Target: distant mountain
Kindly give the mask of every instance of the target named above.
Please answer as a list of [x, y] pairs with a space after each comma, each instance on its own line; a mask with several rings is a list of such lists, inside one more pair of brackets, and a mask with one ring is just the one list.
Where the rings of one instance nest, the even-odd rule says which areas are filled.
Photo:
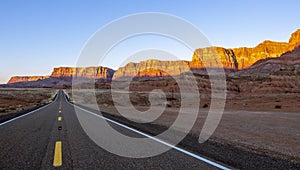
[[[90, 80], [95, 78], [96, 82], [101, 82], [109, 80], [111, 80], [115, 71], [112, 69], [105, 67], [99, 66], [97, 67], [77, 67], [79, 68], [71, 67], [64, 67], [54, 68], [52, 74], [49, 76], [15, 76], [10, 79], [7, 84], [3, 85], [0, 85], [0, 87], [14, 87], [19, 88], [24, 87], [28, 88], [32, 87], [49, 88], [56, 87], [56, 88], [60, 87], [69, 86], [73, 83], [80, 83], [92, 81]], [[75, 79], [72, 78], [77, 78]]]
[[34, 81], [41, 80], [51, 77], [49, 76], [15, 76], [11, 77], [7, 84], [15, 83], [20, 82]]
[[188, 61], [178, 60], [180, 61], [170, 61], [150, 60], [145, 60], [147, 61], [142, 61], [138, 63], [133, 63], [131, 62], [124, 66], [125, 67], [120, 67], [115, 73], [113, 77], [113, 79], [119, 78], [146, 77], [159, 77], [172, 76], [179, 75], [182, 73], [187, 72], [190, 70]]
[[221, 47], [214, 47], [200, 48], [195, 50], [192, 57], [192, 61], [168, 61], [150, 60], [142, 61], [138, 63], [129, 63], [123, 67], [120, 67], [114, 74], [113, 78], [132, 77], [161, 77], [168, 76], [179, 75], [190, 70], [194, 72], [199, 72], [199, 69], [202, 74], [205, 67], [219, 67], [220, 65], [214, 64], [217, 57], [227, 73], [234, 72], [245, 69], [249, 67], [256, 62], [262, 59], [274, 58], [278, 57], [287, 52], [294, 49], [296, 46], [300, 45], [300, 29], [299, 29], [292, 34], [288, 42], [277, 42], [266, 40], [259, 44], [253, 48], [244, 47], [238, 48], [228, 49]]
[[[277, 42], [266, 40], [259, 44], [253, 48], [244, 47], [228, 49], [221, 47], [214, 47], [200, 48], [195, 50], [191, 61], [170, 61], [150, 60], [142, 61], [138, 63], [129, 63], [115, 71], [115, 70], [102, 66], [77, 68], [73, 67], [63, 67], [55, 68], [50, 76], [15, 76], [10, 79], [7, 85], [1, 85], [0, 87], [60, 87], [65, 85], [68, 86], [72, 84], [72, 78], [75, 78], [78, 83], [90, 81], [92, 79], [96, 79], [97, 82], [106, 82], [118, 78], [148, 77], [161, 78], [163, 77], [179, 75], [190, 70], [196, 73], [205, 73], [205, 67], [218, 67], [221, 65], [215, 65], [215, 58], [218, 58], [226, 72], [234, 75], [249, 74], [298, 74], [299, 62], [300, 29], [292, 34], [288, 42]], [[294, 70], [291, 73], [290, 70]]]
[[98, 66], [96, 67], [76, 67], [78, 68], [72, 67], [64, 67], [54, 68], [53, 73], [52, 71], [51, 77], [60, 78], [73, 77], [78, 78], [82, 78], [101, 79], [110, 79], [113, 77], [115, 70], [112, 69], [107, 67]]
[[71, 88], [72, 85], [76, 85], [85, 84], [83, 83], [91, 84], [91, 82], [102, 83], [110, 82], [110, 79], [98, 79], [82, 78], [62, 77], [49, 77], [51, 78], [43, 79], [44, 80], [31, 81], [19, 82], [8, 84], [2, 84], [1, 83], [0, 88]]
[[68, 77], [75, 78], [83, 78], [102, 79], [110, 79], [112, 78], [115, 71], [112, 69], [105, 67], [100, 66], [96, 67], [77, 67], [79, 68], [71, 67], [62, 67], [54, 68], [52, 73], [51, 76], [15, 76], [11, 77], [7, 84], [9, 84], [21, 82], [35, 81], [42, 80], [50, 78], [70, 78]]
[[72, 81], [72, 78], [54, 78], [48, 77], [50, 78], [34, 81], [27, 81], [12, 83], [0, 85], [0, 87], [11, 88], [57, 88], [66, 86], [71, 85]]

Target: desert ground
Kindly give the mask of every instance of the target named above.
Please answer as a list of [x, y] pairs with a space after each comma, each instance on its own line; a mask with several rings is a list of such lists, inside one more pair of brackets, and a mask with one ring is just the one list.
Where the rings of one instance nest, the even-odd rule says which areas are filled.
[[[282, 86], [281, 80], [276, 77], [267, 82], [259, 80], [251, 82], [252, 86], [246, 85], [240, 81], [237, 83], [232, 80], [228, 82], [228, 92], [225, 106], [225, 110], [219, 125], [209, 141], [216, 142], [225, 145], [230, 145], [245, 151], [262, 155], [266, 155], [272, 158], [277, 158], [299, 163], [300, 161], [300, 123], [300, 93], [298, 93], [298, 88], [295, 88], [298, 80], [287, 82], [290, 84], [283, 90], [278, 87]], [[139, 111], [147, 111], [151, 107], [158, 112], [164, 107], [163, 113], [155, 120], [150, 124], [166, 127], [170, 127], [178, 115], [181, 105], [180, 94], [176, 92], [170, 92], [167, 87], [164, 79], [158, 83], [148, 82], [150, 86], [146, 86], [143, 82], [135, 82], [131, 83], [131, 87], [122, 89], [123, 87], [114, 91], [114, 101], [111, 97], [111, 89], [101, 90], [80, 89], [66, 90], [72, 102], [97, 110], [99, 109], [103, 112], [109, 113], [110, 115], [121, 116], [115, 106], [116, 104], [122, 106], [122, 112], [130, 112], [132, 108], [128, 107], [129, 102]], [[209, 110], [211, 103], [211, 98], [205, 89], [209, 86], [207, 81], [201, 81], [200, 86], [202, 86], [201, 100], [199, 106], [199, 113], [195, 124], [189, 134], [197, 138], [200, 133]], [[155, 93], [151, 95], [153, 100], [149, 99], [149, 92], [158, 86], [164, 88], [165, 94]], [[189, 99], [189, 104], [185, 103], [185, 106], [193, 106], [198, 99]], [[247, 88], [236, 90], [236, 84], [240, 87], [246, 86]], [[265, 92], [263, 88], [258, 87], [263, 85], [269, 86]], [[130, 96], [130, 101], [125, 98], [126, 94]], [[130, 120], [136, 121], [140, 118], [136, 117]], [[188, 118], [189, 112], [187, 108], [187, 112], [184, 113]], [[95, 96], [97, 100], [97, 104], [93, 103]], [[128, 89], [136, 89], [129, 92]], [[138, 83], [144, 85], [139, 87]], [[137, 91], [143, 89], [142, 93]], [[246, 83], [249, 84], [249, 81], [245, 81]], [[179, 132], [181, 127], [178, 127]], [[190, 144], [195, 146], [195, 143]]]
[[0, 91], [0, 120], [3, 120], [7, 118], [7, 117], [14, 116], [21, 114], [25, 112], [44, 105], [51, 102], [55, 95], [56, 91], [57, 90], [51, 89], [42, 89], [34, 88], [30, 89], [30, 88], [26, 89], [22, 88], [21, 89], [15, 88], [1, 88]]
[[[279, 160], [284, 163], [289, 161], [300, 165], [300, 124], [300, 96], [299, 77], [293, 77], [271, 76], [266, 78], [259, 77], [233, 78], [227, 79], [226, 101], [223, 115], [218, 127], [209, 139], [209, 144], [204, 147], [210, 147], [210, 149], [203, 149], [203, 145], [199, 145], [198, 138], [208, 114], [211, 105], [211, 83], [204, 77], [197, 77], [197, 84], [199, 88], [200, 102], [198, 98], [189, 97], [182, 103], [182, 95], [174, 79], [124, 81], [116, 83], [115, 89], [110, 89], [110, 83], [98, 83], [95, 90], [88, 83], [75, 86], [75, 89], [64, 89], [65, 92], [73, 103], [93, 109], [98, 110], [119, 120], [155, 135], [164, 131], [173, 124], [181, 108], [185, 107], [183, 114], [184, 118], [189, 118], [190, 112], [196, 104], [200, 108], [195, 123], [189, 134], [190, 138], [184, 140], [182, 146], [187, 148], [196, 152], [200, 151], [208, 156], [225, 163], [232, 164], [229, 159], [236, 159], [240, 158], [240, 162], [252, 158], [250, 159], [266, 159], [265, 161]], [[15, 116], [23, 113], [51, 102], [57, 90], [53, 89], [40, 89], [36, 88], [30, 89], [7, 89], [0, 89], [0, 110], [2, 119], [8, 116]], [[130, 106], [139, 111], [145, 112], [152, 108], [153, 113], [160, 113], [154, 121], [146, 124], [134, 124], [142, 120], [142, 116], [133, 117], [129, 118], [129, 122], [122, 114], [133, 112]], [[181, 134], [182, 128], [180, 125], [175, 129]], [[122, 110], [117, 110], [116, 105], [122, 106]], [[232, 156], [236, 154], [236, 158], [227, 158]], [[261, 155], [258, 157], [252, 155], [252, 154]], [[216, 152], [216, 148], [221, 149]], [[159, 88], [161, 91], [154, 90]], [[114, 98], [112, 100], [112, 91]], [[257, 162], [255, 160], [249, 162]]]

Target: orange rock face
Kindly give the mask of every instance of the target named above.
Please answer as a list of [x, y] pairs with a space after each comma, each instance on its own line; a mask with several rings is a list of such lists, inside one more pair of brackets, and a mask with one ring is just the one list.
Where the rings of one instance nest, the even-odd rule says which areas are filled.
[[167, 61], [151, 60], [147, 60], [139, 63], [129, 63], [125, 66], [124, 67], [120, 67], [115, 73], [113, 77], [115, 80], [115, 78], [128, 77], [142, 77], [146, 76], [155, 77], [160, 77], [178, 75], [184, 72], [188, 72], [190, 68], [189, 67], [189, 62], [187, 61]]
[[70, 67], [64, 67], [54, 68], [53, 73], [52, 71], [51, 77], [69, 77], [84, 78], [103, 79], [111, 79], [115, 71], [109, 68], [100, 66], [98, 67], [84, 67], [80, 68]]
[[185, 72], [189, 71], [189, 69], [199, 69], [207, 67], [222, 67], [226, 69], [239, 70], [244, 69], [249, 67], [256, 62], [263, 59], [272, 58], [276, 58], [289, 51], [293, 50], [296, 46], [300, 45], [300, 29], [293, 33], [289, 41], [290, 42], [277, 42], [266, 40], [256, 46], [257, 47], [251, 48], [244, 47], [238, 48], [228, 49], [221, 47], [216, 47], [200, 48], [195, 50], [192, 57], [192, 61], [167, 61], [151, 60], [143, 61], [139, 63], [129, 63], [125, 66], [118, 69], [115, 74], [113, 78], [128, 77], [141, 77], [145, 76], [154, 77], [161, 77], [171, 75], [178, 75]]
[[20, 82], [34, 81], [41, 80], [51, 77], [49, 76], [13, 76], [15, 77], [11, 77], [7, 84], [15, 83]]
[[281, 42], [265, 41], [253, 48], [239, 48], [233, 49], [234, 52], [237, 57], [237, 61], [239, 64], [238, 70], [239, 69], [243, 69], [248, 67], [255, 63], [257, 61], [261, 59], [272, 58], [278, 57], [284, 53], [288, 51], [288, 43]]
[[[207, 67], [222, 67], [226, 69], [241, 70], [249, 67], [257, 61], [272, 58], [276, 58], [289, 51], [291, 51], [300, 45], [300, 29], [292, 34], [288, 42], [277, 42], [266, 40], [252, 48], [245, 47], [228, 49], [221, 47], [216, 47], [200, 48], [195, 50], [191, 61], [169, 61], [149, 60], [138, 63], [129, 63], [123, 67], [121, 67], [116, 71], [106, 67], [87, 67], [83, 68], [65, 67], [54, 68], [51, 77], [76, 77], [83, 78], [104, 79], [108, 79], [126, 77], [160, 77], [180, 75], [180, 74], [191, 70], [201, 69]], [[48, 76], [26, 76], [24, 77], [12, 77], [8, 83], [27, 81], [33, 81], [50, 77]]]
[[195, 50], [192, 58], [192, 62], [189, 63], [190, 67], [193, 69], [208, 67], [222, 67], [232, 69], [236, 69], [238, 66], [237, 60], [234, 51], [231, 49], [227, 49], [220, 47], [209, 47], [207, 48], [203, 48], [197, 49]]
[[7, 84], [9, 84], [19, 82], [24, 82], [41, 80], [49, 78], [64, 78], [69, 77], [82, 78], [101, 79], [110, 79], [112, 78], [115, 71], [112, 69], [106, 67], [102, 67], [101, 66], [97, 67], [85, 67], [81, 68], [71, 67], [64, 67], [54, 68], [52, 73], [51, 76], [16, 76], [11, 78]]
[[194, 54], [192, 58], [191, 67], [195, 68], [199, 68], [203, 67], [203, 62], [207, 63], [207, 67], [211, 65], [210, 63], [217, 63], [210, 61], [218, 58], [222, 64], [224, 68], [237, 69], [242, 69], [247, 68], [259, 60], [269, 58], [275, 58], [280, 56], [284, 53], [292, 50], [300, 44], [300, 29], [291, 35], [289, 42], [276, 42], [267, 40], [257, 45], [256, 47], [252, 48], [243, 47], [239, 48], [227, 49], [220, 47], [216, 47], [202, 48], [195, 50]]
[[300, 29], [297, 30], [297, 31], [292, 34], [290, 39], [289, 40], [289, 51], [293, 50], [294, 48], [300, 45]]
[[260, 60], [255, 63], [250, 67], [239, 72], [237, 73], [240, 74], [258, 74], [265, 73], [273, 75], [291, 75], [295, 76], [295, 75], [299, 76], [300, 74], [300, 46], [299, 46], [294, 49], [293, 50], [286, 53], [277, 58], [268, 59]]

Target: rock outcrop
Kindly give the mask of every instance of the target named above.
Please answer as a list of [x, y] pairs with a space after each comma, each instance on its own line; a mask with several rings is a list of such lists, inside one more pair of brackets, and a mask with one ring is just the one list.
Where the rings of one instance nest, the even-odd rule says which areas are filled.
[[292, 34], [288, 42], [276, 42], [267, 40], [259, 44], [253, 48], [244, 47], [238, 48], [228, 49], [221, 47], [213, 47], [196, 49], [192, 58], [191, 64], [192, 68], [203, 68], [203, 62], [206, 62], [208, 66], [216, 62], [211, 62], [208, 60], [213, 60], [219, 58], [224, 68], [234, 69], [238, 70], [250, 67], [254, 63], [259, 60], [269, 58], [275, 58], [280, 56], [284, 53], [292, 50], [300, 44], [300, 29]]
[[[121, 67], [116, 71], [110, 68], [98, 66], [99, 67], [86, 67], [82, 68], [70, 67], [64, 67], [54, 68], [50, 78], [67, 79], [75, 77], [75, 78], [102, 79], [107, 80], [132, 77], [162, 77], [179, 75], [191, 70], [196, 72], [205, 70], [205, 67], [222, 67], [231, 71], [246, 70], [245, 73], [250, 72], [261, 72], [265, 73], [269, 71], [273, 72], [272, 64], [276, 63], [287, 64], [283, 62], [291, 63], [289, 59], [291, 55], [295, 56], [299, 48], [295, 49], [296, 47], [300, 45], [300, 28], [291, 35], [289, 42], [277, 42], [266, 40], [252, 48], [245, 47], [228, 49], [221, 47], [214, 47], [200, 48], [195, 50], [191, 61], [166, 61], [152, 60], [142, 61], [138, 63], [129, 63], [123, 67]], [[41, 80], [49, 78], [49, 76], [17, 76], [12, 78], [8, 83], [23, 82]], [[259, 63], [265, 64], [264, 68], [260, 67], [258, 68]], [[277, 58], [282, 55], [284, 55], [277, 60], [269, 60], [272, 58]], [[255, 63], [257, 63], [250, 69], [246, 69]], [[259, 71], [252, 71], [255, 69], [262, 69]], [[266, 69], [267, 65], [271, 69]], [[298, 58], [297, 61], [293, 61], [293, 63], [298, 62]]]
[[139, 63], [129, 63], [125, 66], [118, 69], [113, 77], [113, 78], [128, 77], [143, 77], [147, 76], [152, 77], [159, 77], [179, 75], [190, 70], [196, 71], [198, 69], [202, 69], [206, 67], [222, 67], [228, 70], [238, 71], [249, 67], [256, 62], [263, 59], [276, 58], [287, 52], [292, 50], [300, 44], [300, 28], [290, 36], [289, 42], [277, 42], [266, 40], [259, 44], [255, 47], [251, 48], [245, 47], [228, 49], [221, 47], [214, 47], [200, 48], [195, 50], [192, 57], [192, 61], [167, 61], [151, 60], [143, 61]]
[[300, 45], [300, 29], [298, 29], [298, 30], [294, 32], [291, 36], [289, 40], [289, 50], [292, 50], [296, 47]]
[[49, 76], [14, 76], [12, 77], [11, 77], [9, 81], [6, 83], [8, 84], [20, 82], [34, 81], [41, 80], [51, 77]]
[[248, 68], [240, 71], [235, 74], [237, 75], [252, 75], [254, 74], [259, 75], [263, 74], [272, 75], [299, 76], [300, 74], [300, 45], [293, 50], [285, 53], [281, 56], [277, 58], [275, 58], [263, 59], [258, 61]]
[[113, 77], [114, 79], [118, 78], [137, 77], [161, 77], [178, 75], [184, 72], [188, 72], [190, 70], [188, 61], [167, 61], [151, 60], [147, 60], [139, 63], [133, 63], [131, 62], [124, 66], [125, 67], [120, 67], [115, 73]]
[[[222, 67], [228, 69], [236, 69], [238, 68], [238, 64], [234, 51], [231, 49], [227, 49], [220, 47], [207, 47], [209, 48], [204, 48], [196, 49], [192, 57], [192, 61], [189, 63], [190, 67], [190, 68], [194, 69], [208, 67]], [[221, 62], [216, 62], [219, 61]]]
[[[72, 82], [72, 78], [94, 79], [103, 79], [108, 80], [112, 79], [113, 76], [115, 71], [112, 69], [106, 67], [102, 67], [101, 66], [97, 67], [84, 67], [80, 68], [72, 67], [64, 67], [54, 68], [52, 74], [49, 76], [15, 76], [10, 79], [7, 84], [17, 83], [28, 82], [33, 82], [39, 80], [48, 80], [41, 83], [49, 82], [47, 83], [53, 84], [53, 82], [58, 82], [59, 78], [62, 82], [69, 84]], [[43, 84], [43, 88], [48, 86]]]
[[102, 67], [101, 66], [97, 67], [64, 67], [54, 68], [53, 73], [52, 71], [51, 77], [60, 78], [70, 77], [81, 78], [101, 79], [110, 79], [112, 78], [115, 71], [112, 69], [106, 67]]

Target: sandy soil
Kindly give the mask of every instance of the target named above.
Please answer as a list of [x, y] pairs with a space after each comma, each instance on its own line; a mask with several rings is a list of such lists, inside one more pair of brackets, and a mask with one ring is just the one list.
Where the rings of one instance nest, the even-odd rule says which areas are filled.
[[[242, 96], [240, 95], [229, 95], [226, 103], [225, 110], [221, 121], [210, 140], [225, 144], [229, 144], [233, 146], [238, 147], [251, 152], [268, 155], [272, 157], [300, 162], [300, 94], [294, 93], [282, 94], [263, 94]], [[88, 107], [96, 109], [99, 107], [101, 111], [116, 115], [120, 115], [114, 106], [110, 94], [109, 90], [96, 90], [98, 106], [90, 104], [93, 97], [93, 91], [89, 90], [78, 90], [73, 94], [77, 93], [76, 97], [75, 102]], [[151, 123], [168, 127], [172, 124], [177, 117], [180, 105], [180, 101], [176, 99], [178, 95], [172, 94], [175, 99], [167, 102], [167, 106], [161, 116]], [[198, 138], [201, 131], [202, 127], [207, 115], [210, 104], [210, 99], [203, 96], [200, 105], [200, 111], [196, 123], [190, 133]], [[142, 111], [147, 111], [150, 107], [148, 95], [144, 93], [131, 92], [131, 101], [136, 109]], [[152, 103], [152, 109], [159, 111], [165, 105], [162, 103], [166, 102], [161, 95], [155, 95], [156, 99]], [[124, 96], [125, 92], [118, 91], [116, 97], [120, 101], [124, 100], [124, 103], [117, 103], [123, 105], [122, 112], [131, 111], [126, 105]], [[191, 105], [197, 100], [190, 99]], [[140, 118], [136, 117], [130, 120], [135, 121]], [[68, 90], [69, 95], [72, 96], [71, 90]], [[184, 115], [189, 116], [188, 110]]]
[[[223, 115], [222, 119], [216, 130], [210, 140], [241, 147], [244, 149], [261, 153], [265, 153], [271, 156], [279, 157], [285, 159], [290, 159], [300, 161], [300, 113], [292, 112], [255, 111], [231, 110], [226, 110]], [[176, 118], [178, 112], [178, 108], [165, 108], [164, 116], [151, 123], [169, 127]], [[204, 122], [207, 115], [208, 109], [202, 109], [197, 118], [197, 123], [193, 128], [191, 132], [194, 136], [199, 136]], [[117, 110], [113, 107], [100, 107], [101, 111], [113, 114], [116, 114]], [[139, 106], [141, 111], [144, 107]]]
[[38, 107], [50, 102], [54, 96], [56, 92], [56, 90], [50, 89], [16, 89], [12, 88], [10, 89], [6, 88], [2, 88], [1, 90], [0, 88], [0, 116], [6, 115], [9, 114], [21, 112], [27, 110]]

